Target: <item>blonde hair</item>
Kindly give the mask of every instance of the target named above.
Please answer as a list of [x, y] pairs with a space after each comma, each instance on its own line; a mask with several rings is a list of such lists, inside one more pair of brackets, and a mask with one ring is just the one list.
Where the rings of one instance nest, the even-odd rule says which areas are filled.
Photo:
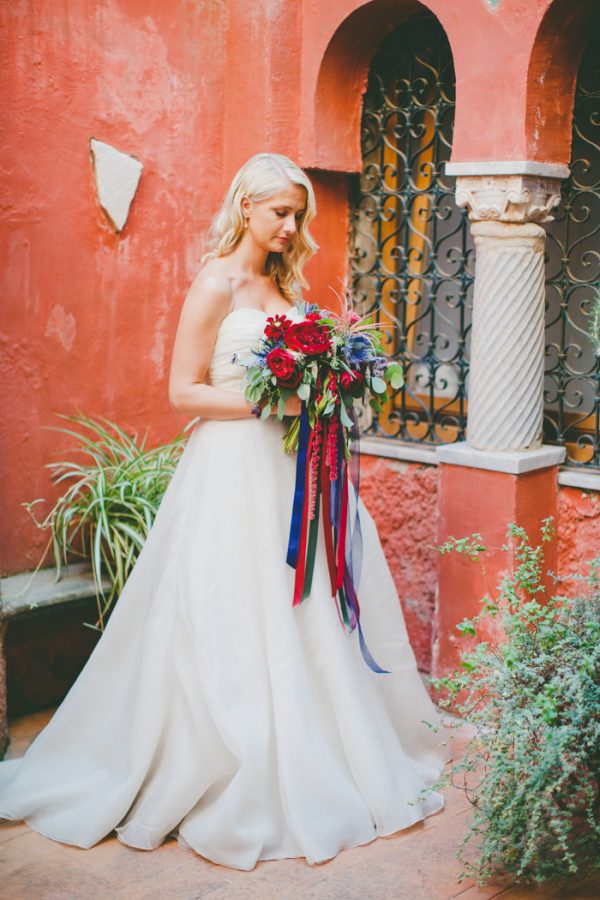
[[300, 298], [299, 288], [309, 286], [302, 274], [302, 267], [319, 248], [308, 230], [308, 224], [316, 214], [316, 204], [313, 187], [307, 175], [294, 162], [284, 155], [272, 153], [257, 153], [248, 160], [235, 175], [220, 209], [214, 217], [209, 233], [211, 237], [210, 248], [201, 258], [202, 265], [214, 258], [226, 255], [236, 248], [245, 230], [241, 202], [244, 197], [257, 202], [268, 199], [277, 192], [288, 187], [290, 183], [306, 188], [306, 208], [298, 224], [297, 230], [286, 248], [280, 253], [270, 252], [267, 257], [266, 268], [284, 296], [291, 302]]

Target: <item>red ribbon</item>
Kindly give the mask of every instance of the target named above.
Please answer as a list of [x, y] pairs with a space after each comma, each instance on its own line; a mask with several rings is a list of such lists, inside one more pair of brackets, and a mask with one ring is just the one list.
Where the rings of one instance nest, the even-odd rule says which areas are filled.
[[[315, 446], [315, 430], [309, 430], [304, 471], [300, 460], [297, 468], [296, 492], [288, 552], [288, 562], [296, 568], [293, 603], [294, 608], [309, 594], [318, 536], [319, 505], [322, 511], [322, 522], [332, 598], [336, 601], [336, 607], [342, 626], [351, 631], [357, 627], [362, 656], [371, 670], [377, 673], [387, 673], [374, 660], [366, 645], [360, 623], [360, 609], [352, 575], [352, 566], [346, 560], [349, 488], [348, 466], [344, 451], [344, 433], [339, 419], [332, 426], [322, 419], [321, 448], [317, 471], [313, 473], [313, 453], [319, 450]], [[296, 539], [298, 528], [296, 501], [302, 506], [297, 559], [291, 553], [290, 548]], [[330, 434], [337, 432], [335, 451], [337, 458], [326, 466], [327, 448], [331, 458], [333, 449], [329, 447]], [[333, 468], [335, 475], [335, 508], [332, 521], [331, 501], [332, 497], [331, 473]], [[315, 490], [317, 504], [312, 526], [310, 522], [310, 508], [311, 496]], [[356, 501], [358, 505], [358, 480], [355, 481]], [[311, 569], [307, 573], [307, 560]]]
[[[335, 597], [337, 589], [337, 580], [335, 554], [333, 543], [331, 513], [331, 488], [329, 475], [327, 471], [326, 466], [322, 464], [321, 470], [322, 505], [323, 515], [322, 519], [328, 568], [330, 577], [331, 596]], [[324, 445], [327, 438], [327, 429], [325, 426], [324, 431]]]

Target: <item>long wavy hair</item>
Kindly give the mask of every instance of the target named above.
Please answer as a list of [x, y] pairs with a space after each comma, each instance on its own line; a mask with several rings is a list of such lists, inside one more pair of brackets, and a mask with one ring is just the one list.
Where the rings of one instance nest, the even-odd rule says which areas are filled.
[[266, 268], [284, 296], [292, 302], [300, 298], [300, 288], [309, 286], [302, 273], [303, 266], [317, 250], [318, 246], [309, 232], [308, 225], [316, 214], [316, 204], [313, 187], [307, 175], [294, 162], [284, 155], [272, 153], [258, 153], [248, 159], [235, 175], [220, 209], [215, 216], [209, 231], [210, 239], [209, 250], [201, 258], [202, 265], [214, 258], [224, 256], [233, 251], [240, 241], [245, 230], [241, 202], [244, 197], [256, 202], [264, 201], [291, 184], [302, 186], [306, 189], [306, 208], [289, 243], [281, 253], [270, 252], [267, 257]]

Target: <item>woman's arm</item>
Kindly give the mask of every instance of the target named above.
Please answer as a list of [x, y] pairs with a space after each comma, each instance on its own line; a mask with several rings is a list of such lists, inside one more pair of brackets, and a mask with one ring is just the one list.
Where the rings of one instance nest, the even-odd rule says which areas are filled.
[[[232, 419], [245, 418], [251, 415], [252, 405], [245, 398], [242, 392], [224, 390], [205, 383], [219, 325], [231, 307], [231, 292], [226, 277], [207, 274], [201, 270], [196, 276], [183, 303], [174, 343], [169, 382], [169, 398], [172, 408], [187, 415], [211, 419]], [[286, 414], [293, 415], [300, 412], [300, 401], [294, 397], [286, 403]]]
[[245, 418], [251, 414], [251, 404], [245, 400], [243, 393], [224, 390], [205, 383], [212, 352], [220, 323], [231, 307], [231, 292], [226, 278], [208, 274], [200, 271], [192, 282], [183, 304], [174, 342], [169, 382], [169, 400], [172, 408], [181, 413], [204, 418], [223, 419]]

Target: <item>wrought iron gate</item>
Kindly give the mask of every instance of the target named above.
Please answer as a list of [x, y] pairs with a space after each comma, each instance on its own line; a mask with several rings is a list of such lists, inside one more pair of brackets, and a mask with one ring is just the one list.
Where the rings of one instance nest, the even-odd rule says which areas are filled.
[[590, 38], [579, 72], [574, 108], [571, 176], [563, 183], [562, 199], [554, 221], [547, 226], [546, 259], [546, 359], [544, 438], [546, 442], [567, 446], [567, 463], [573, 466], [600, 467], [600, 358], [587, 334], [589, 307], [600, 287], [600, 28], [596, 27]]
[[384, 414], [375, 415], [363, 426], [369, 435], [434, 445], [464, 439], [466, 424], [468, 353], [472, 300], [474, 252], [465, 211], [457, 207], [454, 200], [455, 180], [444, 174], [444, 164], [450, 157], [454, 115], [454, 72], [450, 49], [444, 32], [434, 15], [426, 14], [410, 18], [385, 40], [372, 64], [363, 109], [361, 136], [364, 169], [353, 185], [351, 247], [352, 287], [363, 312], [370, 312], [385, 325], [386, 351], [404, 365], [406, 385], [394, 394]]

